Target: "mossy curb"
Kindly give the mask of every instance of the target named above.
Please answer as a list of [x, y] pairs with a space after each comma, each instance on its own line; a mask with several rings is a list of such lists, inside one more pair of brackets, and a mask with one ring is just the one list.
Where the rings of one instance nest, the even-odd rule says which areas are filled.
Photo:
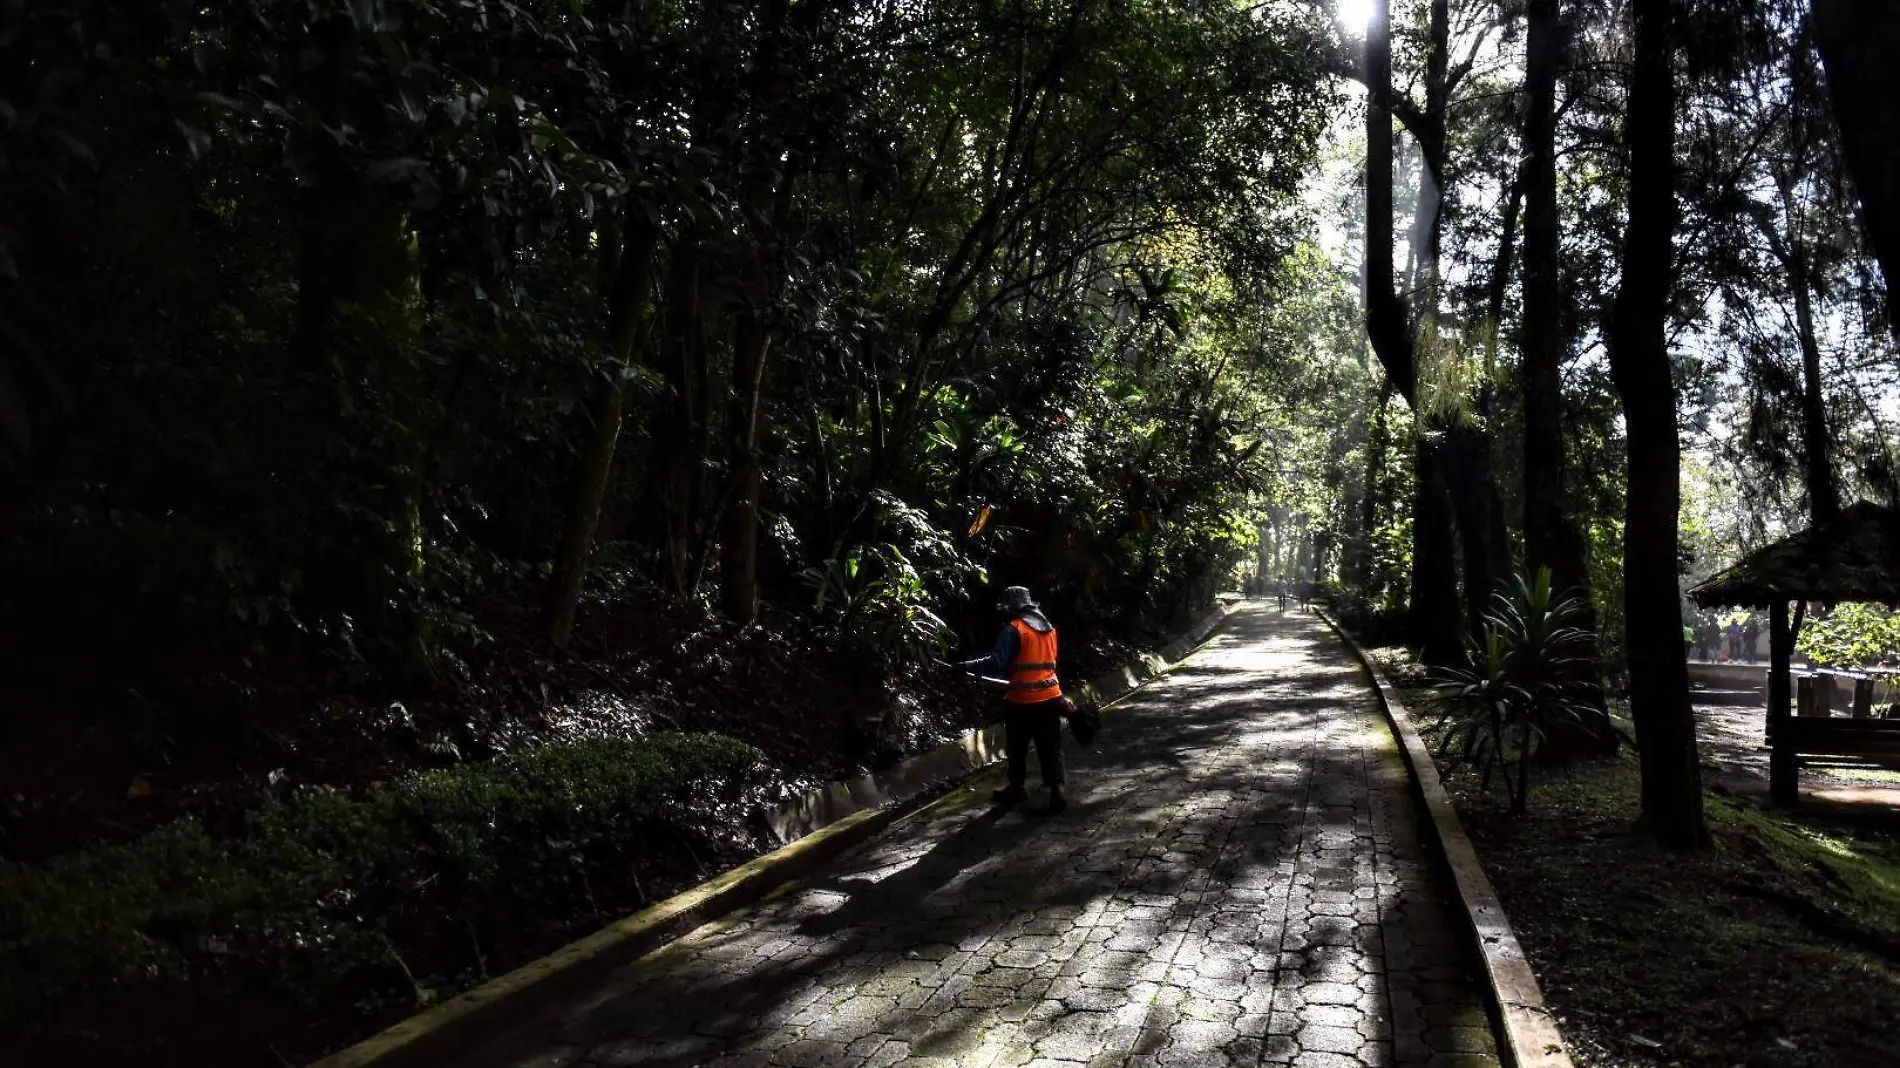
[[366, 1040], [319, 1061], [311, 1068], [389, 1068], [440, 1063], [485, 1027], [503, 1018], [514, 1019], [670, 942], [697, 927], [766, 896], [774, 888], [796, 878], [875, 836], [906, 813], [902, 807], [864, 811], [619, 921], [524, 966], [407, 1019]]
[[1429, 750], [1412, 723], [1410, 715], [1387, 680], [1363, 649], [1325, 611], [1314, 609], [1354, 656], [1371, 682], [1381, 708], [1398, 741], [1417, 799], [1423, 804], [1437, 848], [1434, 852], [1459, 895], [1464, 922], [1460, 926], [1481, 962], [1486, 981], [1485, 993], [1498, 1035], [1499, 1052], [1507, 1068], [1575, 1068], [1556, 1022], [1546, 1007], [1538, 983], [1440, 777]]

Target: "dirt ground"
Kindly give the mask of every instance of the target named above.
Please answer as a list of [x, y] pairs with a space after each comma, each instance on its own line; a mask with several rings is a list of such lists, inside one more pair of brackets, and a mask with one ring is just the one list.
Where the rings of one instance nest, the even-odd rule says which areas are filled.
[[[1527, 815], [1511, 818], [1501, 792], [1483, 793], [1475, 774], [1450, 768], [1445, 779], [1579, 1064], [1587, 1068], [1825, 1068], [1900, 1064], [1900, 1034], [1890, 1024], [1900, 1011], [1900, 815], [1886, 805], [1842, 802], [1882, 783], [1866, 774], [1813, 769], [1803, 775], [1804, 805], [1792, 812], [1767, 808], [1761, 706], [1698, 706], [1710, 847], [1689, 855], [1659, 851], [1638, 829], [1638, 770], [1634, 754], [1548, 774], [1534, 787]], [[1429, 724], [1431, 691], [1409, 686], [1405, 700]]]

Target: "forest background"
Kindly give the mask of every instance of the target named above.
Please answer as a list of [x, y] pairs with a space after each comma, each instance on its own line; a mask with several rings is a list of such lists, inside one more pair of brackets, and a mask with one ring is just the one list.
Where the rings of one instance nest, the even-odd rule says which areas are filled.
[[[387, 1018], [758, 844], [730, 813], [909, 752], [989, 717], [986, 695], [933, 666], [952, 649], [988, 646], [998, 588], [1028, 584], [1064, 627], [1065, 670], [1079, 677], [1165, 635], [1246, 573], [1315, 583], [1362, 637], [1410, 641], [1433, 663], [1456, 664], [1501, 581], [1542, 565], [1588, 596], [1604, 677], [1658, 695], [1642, 653], [1682, 628], [1680, 589], [1764, 541], [1859, 498], [1893, 501], [1900, 392], [1886, 289], [1857, 201], [1805, 4], [1787, 0], [1669, 3], [1660, 29], [1617, 0], [1175, 3], [1158, 0], [765, 0], [761, 3], [414, 0], [0, 4], [0, 665], [0, 948], [29, 964], [5, 1001], [51, 1036], [132, 996], [98, 976], [183, 984], [136, 1010], [157, 1021], [269, 973], [297, 995], [256, 1011], [260, 1036]], [[638, 818], [548, 833], [550, 780], [605, 792]], [[1629, 583], [1633, 521], [1674, 529], [1650, 582]], [[158, 901], [236, 863], [213, 908], [154, 916]], [[1858, 656], [1879, 657], [1888, 616], [1869, 609]], [[373, 870], [377, 903], [336, 894]]]

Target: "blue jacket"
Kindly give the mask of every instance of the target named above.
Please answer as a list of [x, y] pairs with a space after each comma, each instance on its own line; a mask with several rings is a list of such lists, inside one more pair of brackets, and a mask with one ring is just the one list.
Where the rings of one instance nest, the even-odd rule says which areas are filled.
[[[1006, 623], [1001, 629], [993, 649], [989, 655], [958, 663], [956, 666], [973, 675], [986, 675], [993, 678], [1006, 679], [1010, 664], [1020, 650], [1020, 639], [1014, 626]], [[1039, 612], [1028, 612], [1019, 617], [1034, 629], [1041, 632], [1053, 629], [1053, 625]]]

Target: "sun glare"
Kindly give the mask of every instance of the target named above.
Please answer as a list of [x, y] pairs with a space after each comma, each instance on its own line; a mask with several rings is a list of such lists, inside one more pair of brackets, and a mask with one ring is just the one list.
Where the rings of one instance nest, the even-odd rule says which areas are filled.
[[1336, 8], [1338, 21], [1345, 30], [1356, 35], [1362, 35], [1373, 15], [1373, 0], [1337, 0]]

